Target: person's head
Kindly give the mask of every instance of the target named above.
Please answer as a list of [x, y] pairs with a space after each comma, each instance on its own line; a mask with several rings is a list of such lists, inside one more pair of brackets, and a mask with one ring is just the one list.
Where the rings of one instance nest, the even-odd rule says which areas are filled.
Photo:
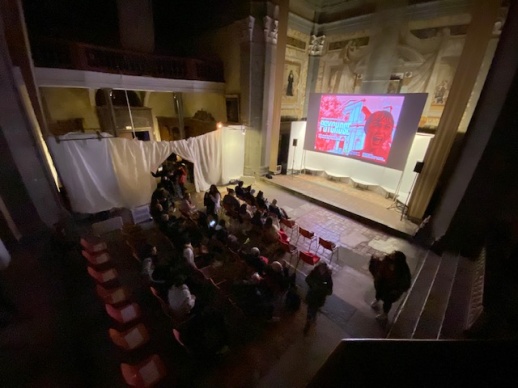
[[275, 198], [271, 203], [271, 205], [276, 206], [277, 205], [277, 201]]
[[161, 215], [161, 220], [165, 222], [169, 221], [169, 215], [166, 213], [162, 214]]
[[273, 271], [278, 273], [282, 272], [283, 268], [281, 263], [277, 261], [275, 261], [271, 263], [271, 267]]
[[239, 210], [240, 213], [245, 213], [247, 210], [247, 204], [245, 203], [243, 204], [241, 204]]
[[159, 190], [158, 197], [159, 202], [165, 202], [168, 198], [168, 193], [166, 189], [162, 188]]
[[219, 220], [218, 224], [221, 228], [225, 228], [226, 226], [226, 221], [224, 219], [220, 219], [222, 220]]
[[241, 187], [243, 186], [244, 182], [242, 181], [238, 181], [238, 186]]
[[233, 189], [227, 189], [228, 194], [232, 196], [235, 196], [235, 190]]
[[329, 274], [331, 273], [331, 271], [328, 265], [324, 262], [320, 262], [320, 263], [316, 265], [315, 269], [322, 275]]
[[272, 217], [267, 217], [264, 224], [265, 227], [272, 227], [273, 225], [273, 221]]
[[188, 192], [186, 192], [183, 197], [185, 198], [183, 199], [190, 201], [191, 199], [191, 194]]
[[394, 251], [386, 256], [386, 258], [392, 261], [396, 264], [401, 264], [406, 263], [406, 256], [403, 252], [395, 250], [396, 251]]
[[255, 256], [253, 257], [258, 257], [260, 256], [260, 252], [259, 248], [255, 247], [252, 247], [250, 251], [251, 255]]
[[184, 247], [189, 247], [191, 246], [191, 242], [190, 238], [186, 237], [184, 237]]
[[256, 198], [259, 199], [265, 198], [264, 197], [264, 193], [261, 191], [260, 190], [257, 194]]
[[173, 285], [177, 287], [178, 287], [182, 286], [185, 282], [186, 278], [186, 276], [182, 274], [178, 274], [180, 275], [176, 275], [173, 279]]
[[376, 111], [370, 115], [366, 122], [364, 129], [366, 135], [365, 140], [364, 150], [375, 154], [380, 153], [385, 143], [391, 138], [394, 125], [394, 120], [391, 113], [387, 111]]

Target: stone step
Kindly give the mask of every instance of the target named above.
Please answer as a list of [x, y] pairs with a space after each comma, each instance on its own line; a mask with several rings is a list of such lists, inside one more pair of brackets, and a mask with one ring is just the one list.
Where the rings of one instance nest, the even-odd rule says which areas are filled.
[[429, 294], [435, 278], [441, 263], [441, 257], [430, 251], [428, 251], [423, 263], [414, 280], [411, 288], [408, 292], [406, 299], [402, 302], [391, 327], [386, 338], [397, 339], [407, 339], [412, 338], [414, 332]]
[[413, 335], [412, 339], [437, 339], [440, 335], [441, 328], [448, 305], [449, 300], [457, 269], [459, 259], [459, 255], [445, 252], [441, 258], [441, 262], [426, 301], [424, 305]]

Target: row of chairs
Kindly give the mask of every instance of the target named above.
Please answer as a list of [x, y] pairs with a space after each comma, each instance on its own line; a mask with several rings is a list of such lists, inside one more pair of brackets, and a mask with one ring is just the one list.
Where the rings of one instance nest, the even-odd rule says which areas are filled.
[[[296, 224], [295, 220], [287, 219], [280, 219], [281, 228], [286, 232], [290, 231], [290, 240], [293, 241], [293, 235], [296, 231], [296, 240], [289, 248], [283, 247], [286, 252], [290, 253], [290, 261], [292, 255], [297, 253], [296, 248], [300, 238], [302, 237], [305, 242], [309, 241], [309, 245], [307, 249], [299, 259], [305, 262], [311, 262], [315, 260], [314, 256], [318, 256], [320, 249], [323, 253], [327, 251], [329, 252], [328, 260], [331, 264], [333, 256], [334, 256], [336, 252], [337, 260], [339, 259], [339, 254], [338, 245], [331, 241], [315, 235], [315, 233]], [[313, 253], [311, 253], [311, 247], [314, 242], [317, 242], [317, 247]]]
[[[97, 238], [81, 238], [81, 244], [83, 248], [82, 254], [90, 264], [87, 269], [88, 273], [96, 282], [96, 292], [105, 305], [106, 312], [112, 319], [122, 325], [134, 324], [130, 328], [120, 331], [113, 328], [109, 329], [108, 334], [113, 343], [125, 351], [132, 351], [139, 348], [148, 343], [150, 338], [148, 330], [143, 323], [136, 323], [141, 316], [141, 310], [138, 304], [130, 301], [131, 292], [128, 288], [120, 285], [118, 271], [112, 266], [113, 262], [107, 250], [107, 243]], [[134, 387], [151, 387], [163, 379], [167, 373], [163, 362], [158, 355], [153, 354], [138, 364], [121, 363], [120, 367], [122, 376], [127, 384]], [[111, 285], [115, 288], [105, 288]]]

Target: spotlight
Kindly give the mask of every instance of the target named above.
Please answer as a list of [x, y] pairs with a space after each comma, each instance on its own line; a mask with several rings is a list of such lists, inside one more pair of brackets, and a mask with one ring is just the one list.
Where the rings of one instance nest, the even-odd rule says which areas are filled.
[[220, 122], [217, 123], [217, 127], [218, 129], [222, 128], [223, 124]]

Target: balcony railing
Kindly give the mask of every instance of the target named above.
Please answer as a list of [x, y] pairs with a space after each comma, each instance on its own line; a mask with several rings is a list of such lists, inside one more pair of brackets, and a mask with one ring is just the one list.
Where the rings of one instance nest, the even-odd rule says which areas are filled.
[[81, 43], [55, 40], [37, 40], [32, 43], [32, 55], [35, 66], [40, 67], [71, 69], [109, 73], [175, 79], [224, 82], [222, 63], [189, 58], [184, 58], [140, 53], [108, 48]]

